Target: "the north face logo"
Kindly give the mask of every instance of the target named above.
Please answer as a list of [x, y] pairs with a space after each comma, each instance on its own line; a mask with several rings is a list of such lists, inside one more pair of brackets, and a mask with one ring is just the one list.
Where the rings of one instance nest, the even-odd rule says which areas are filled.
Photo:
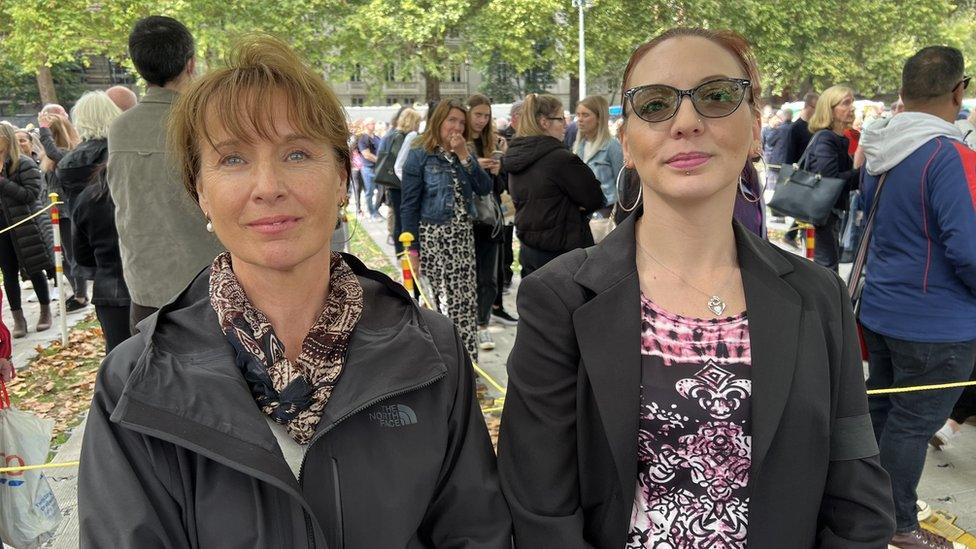
[[368, 414], [369, 419], [378, 423], [382, 426], [392, 428], [416, 424], [418, 422], [416, 414], [410, 407], [402, 404], [376, 406], [373, 411]]

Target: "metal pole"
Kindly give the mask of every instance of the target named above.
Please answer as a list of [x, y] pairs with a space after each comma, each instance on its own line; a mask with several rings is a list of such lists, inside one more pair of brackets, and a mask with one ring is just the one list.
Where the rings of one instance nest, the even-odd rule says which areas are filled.
[[[55, 205], [51, 209], [51, 217], [54, 241], [55, 269], [56, 273], [55, 282], [59, 292], [58, 304], [59, 314], [59, 324], [61, 337], [62, 347], [67, 347], [68, 343], [67, 314], [65, 301], [66, 297], [65, 287], [63, 273], [62, 246], [59, 226], [60, 222], [59, 206]], [[50, 193], [49, 197], [52, 204], [58, 204], [58, 193]]]
[[584, 12], [584, 8], [586, 4], [586, 0], [577, 0], [579, 11], [579, 97], [580, 101], [587, 96], [586, 89], [586, 77], [585, 54]]

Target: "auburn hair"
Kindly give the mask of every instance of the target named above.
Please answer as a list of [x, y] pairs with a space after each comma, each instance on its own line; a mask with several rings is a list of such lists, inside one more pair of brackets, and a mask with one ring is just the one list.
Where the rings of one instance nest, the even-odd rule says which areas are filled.
[[313, 141], [327, 144], [333, 151], [341, 171], [347, 181], [351, 170], [350, 152], [347, 142], [349, 131], [344, 110], [335, 94], [318, 73], [307, 66], [285, 42], [268, 35], [249, 35], [237, 42], [225, 67], [215, 69], [195, 80], [175, 100], [169, 119], [168, 136], [185, 188], [192, 198], [198, 202], [197, 181], [201, 163], [201, 152], [204, 146], [214, 146], [211, 124], [215, 121], [234, 138], [252, 145], [257, 139], [270, 140], [277, 136], [272, 116], [276, 102], [286, 105], [288, 119], [297, 132]]
[[757, 115], [761, 115], [761, 86], [758, 66], [751, 47], [746, 39], [736, 31], [721, 29], [716, 30], [703, 28], [677, 27], [663, 32], [635, 49], [630, 58], [623, 74], [621, 93], [621, 104], [623, 108], [623, 117], [626, 122], [628, 111], [624, 94], [631, 86], [630, 78], [637, 63], [653, 48], [670, 39], [684, 37], [697, 37], [706, 39], [724, 48], [736, 58], [751, 84], [747, 94], [747, 102], [753, 112]]

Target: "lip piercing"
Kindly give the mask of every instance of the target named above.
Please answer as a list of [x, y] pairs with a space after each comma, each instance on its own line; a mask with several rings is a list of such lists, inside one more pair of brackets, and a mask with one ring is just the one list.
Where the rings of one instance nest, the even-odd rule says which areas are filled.
[[686, 171], [685, 174], [686, 176], [690, 176], [691, 174], [691, 172], [690, 171]]

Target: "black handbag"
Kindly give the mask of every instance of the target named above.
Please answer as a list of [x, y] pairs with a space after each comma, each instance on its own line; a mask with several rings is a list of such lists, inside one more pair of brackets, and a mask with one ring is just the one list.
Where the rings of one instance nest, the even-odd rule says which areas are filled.
[[377, 184], [396, 189], [401, 188], [401, 182], [394, 170], [396, 159], [405, 140], [406, 135], [397, 130], [393, 130], [396, 132], [391, 138], [389, 147], [385, 151], [380, 151], [376, 163], [374, 170], [374, 180]]
[[830, 214], [846, 184], [846, 180], [841, 178], [825, 177], [805, 170], [807, 155], [817, 138], [816, 134], [796, 164], [782, 164], [777, 179], [777, 187], [768, 206], [777, 215], [793, 217], [797, 221], [819, 226], [826, 225]]

